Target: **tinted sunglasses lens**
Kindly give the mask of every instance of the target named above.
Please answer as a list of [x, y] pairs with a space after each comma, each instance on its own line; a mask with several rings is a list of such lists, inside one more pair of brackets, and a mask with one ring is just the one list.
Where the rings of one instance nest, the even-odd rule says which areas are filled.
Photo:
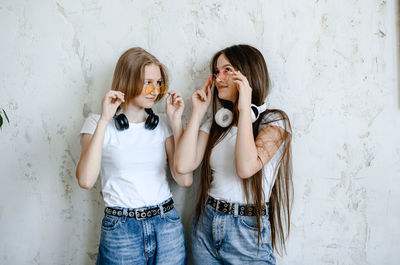
[[168, 85], [164, 84], [160, 86], [160, 93], [162, 93], [162, 94], [166, 92], [168, 89]]
[[145, 94], [150, 94], [155, 90], [155, 86], [152, 84], [148, 85], [145, 87]]

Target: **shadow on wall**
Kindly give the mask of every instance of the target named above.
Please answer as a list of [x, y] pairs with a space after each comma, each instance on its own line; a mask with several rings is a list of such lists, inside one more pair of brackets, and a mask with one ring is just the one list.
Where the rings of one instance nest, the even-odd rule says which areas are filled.
[[[100, 237], [101, 221], [103, 217], [104, 209], [104, 204], [101, 192], [101, 181], [99, 176], [93, 187], [89, 190], [81, 189], [75, 175], [77, 161], [79, 161], [80, 151], [81, 147], [77, 140], [77, 135], [81, 127], [72, 133], [67, 141], [68, 145], [63, 156], [64, 161], [61, 169], [60, 176], [64, 191], [66, 202], [69, 207], [69, 215], [75, 229], [65, 232], [68, 234], [73, 232], [73, 238], [79, 238], [79, 243], [75, 242], [75, 247], [81, 246], [81, 253], [77, 256], [69, 257], [70, 260], [82, 264], [96, 264], [98, 248]], [[66, 157], [70, 157], [71, 163], [65, 163]], [[76, 255], [76, 252], [70, 252], [69, 255]], [[84, 121], [83, 119], [78, 126], [82, 125]]]

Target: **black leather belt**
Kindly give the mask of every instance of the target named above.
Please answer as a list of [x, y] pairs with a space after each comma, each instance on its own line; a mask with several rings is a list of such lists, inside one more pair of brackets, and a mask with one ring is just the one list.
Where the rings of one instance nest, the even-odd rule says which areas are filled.
[[[135, 218], [138, 220], [140, 220], [154, 217], [155, 216], [160, 215], [161, 212], [160, 207], [154, 207], [150, 208], [144, 208], [128, 210], [127, 213], [127, 217], [131, 218]], [[105, 214], [114, 215], [112, 216], [122, 217], [123, 215], [124, 210], [122, 209], [118, 209], [110, 207], [106, 207], [105, 210]], [[172, 199], [172, 198], [166, 202], [166, 203], [162, 205], [164, 213], [168, 212], [174, 208], [174, 203]]]
[[[254, 205], [250, 205], [234, 203], [230, 203], [222, 200], [218, 200], [210, 196], [209, 196], [207, 200], [207, 204], [211, 205], [216, 211], [221, 213], [234, 215], [236, 211], [236, 214], [236, 215], [243, 216], [256, 216], [255, 206]], [[262, 216], [267, 214], [266, 209], [266, 207], [264, 207], [261, 214]], [[236, 210], [236, 206], [238, 209]]]

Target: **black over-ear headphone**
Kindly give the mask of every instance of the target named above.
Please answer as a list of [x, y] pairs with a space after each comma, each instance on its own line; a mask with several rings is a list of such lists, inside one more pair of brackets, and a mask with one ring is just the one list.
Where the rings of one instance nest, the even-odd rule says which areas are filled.
[[[149, 114], [145, 122], [145, 128], [151, 130], [155, 129], [157, 126], [159, 122], [159, 117], [151, 110], [153, 109], [145, 109], [146, 113]], [[125, 130], [129, 128], [129, 122], [125, 114], [122, 113], [118, 115], [116, 113], [113, 118], [117, 130], [121, 131]], [[117, 110], [117, 111], [121, 108], [118, 108]]]
[[151, 110], [153, 109], [147, 108], [149, 109], [145, 109], [146, 113], [150, 114], [149, 115], [146, 120], [145, 123], [145, 128], [151, 130], [155, 129], [157, 126], [159, 122], [159, 117]]

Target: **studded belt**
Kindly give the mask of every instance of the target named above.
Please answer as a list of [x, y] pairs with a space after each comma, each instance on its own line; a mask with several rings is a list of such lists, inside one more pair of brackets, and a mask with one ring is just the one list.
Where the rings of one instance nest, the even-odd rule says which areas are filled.
[[[163, 209], [163, 213], [168, 212], [174, 208], [174, 203], [172, 199], [172, 198], [169, 200], [164, 204], [159, 207], [145, 208], [136, 209], [128, 210], [127, 213], [127, 217], [130, 218], [135, 218], [138, 220], [140, 220], [154, 217], [155, 216], [160, 215], [161, 211], [161, 206]], [[124, 211], [123, 209], [118, 209], [110, 207], [106, 207], [105, 209], [105, 213], [111, 215], [115, 216], [120, 217], [123, 215]]]
[[[206, 203], [213, 207], [216, 211], [221, 213], [234, 215], [235, 214], [241, 216], [256, 216], [255, 206], [254, 205], [250, 205], [235, 203], [230, 203], [223, 200], [218, 200], [210, 196], [209, 196]], [[266, 207], [264, 207], [262, 211], [261, 215], [266, 215]]]

